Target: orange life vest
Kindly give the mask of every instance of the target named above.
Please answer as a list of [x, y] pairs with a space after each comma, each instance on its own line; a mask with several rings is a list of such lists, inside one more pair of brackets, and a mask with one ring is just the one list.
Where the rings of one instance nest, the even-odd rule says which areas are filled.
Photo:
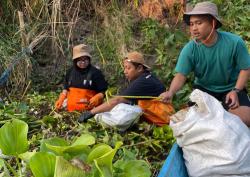
[[142, 108], [143, 112], [143, 117], [150, 122], [155, 124], [159, 126], [162, 126], [166, 124], [169, 124], [170, 118], [170, 117], [175, 111], [172, 104], [168, 103], [164, 103], [158, 100], [138, 100], [138, 106], [140, 106]]
[[89, 110], [93, 108], [88, 105], [90, 99], [96, 94], [96, 91], [90, 90], [88, 89], [74, 88], [70, 87], [72, 88], [69, 88], [69, 92], [67, 94], [67, 107], [68, 111], [80, 111]]

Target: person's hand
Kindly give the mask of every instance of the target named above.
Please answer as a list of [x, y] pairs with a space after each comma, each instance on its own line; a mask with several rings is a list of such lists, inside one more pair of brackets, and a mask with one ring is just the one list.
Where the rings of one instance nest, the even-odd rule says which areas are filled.
[[239, 107], [239, 103], [238, 96], [236, 91], [233, 90], [229, 92], [226, 96], [225, 103], [228, 105], [229, 109], [235, 109]]
[[171, 102], [172, 99], [174, 94], [170, 91], [167, 91], [162, 93], [158, 96], [160, 97], [162, 102], [168, 103]]
[[93, 115], [90, 111], [86, 111], [82, 113], [78, 120], [78, 122], [82, 123], [83, 122], [88, 122], [86, 121], [94, 116], [94, 113]]
[[59, 97], [55, 104], [55, 108], [58, 110], [62, 108], [62, 105], [67, 96], [66, 95], [65, 93], [61, 93], [59, 96]]
[[96, 95], [92, 97], [89, 101], [89, 106], [91, 107], [95, 107], [99, 105], [103, 102], [103, 97], [104, 97], [103, 93], [97, 93]]

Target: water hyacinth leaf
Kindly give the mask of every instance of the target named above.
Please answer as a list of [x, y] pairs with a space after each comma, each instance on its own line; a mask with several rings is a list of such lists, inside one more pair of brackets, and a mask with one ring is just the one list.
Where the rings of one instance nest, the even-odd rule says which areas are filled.
[[28, 139], [27, 141], [28, 126], [26, 122], [16, 119], [14, 119], [4, 124], [0, 129], [0, 148], [5, 155], [13, 155], [15, 156], [22, 153], [26, 152], [28, 149]]
[[97, 160], [94, 160], [94, 163], [96, 167], [98, 170], [99, 175], [97, 176], [104, 177], [113, 177], [113, 176], [112, 167], [111, 170], [109, 166], [101, 165], [99, 165]]
[[46, 144], [47, 148], [51, 150], [56, 155], [62, 156], [67, 159], [70, 159], [74, 157], [75, 156], [83, 154], [88, 154], [90, 151], [89, 147], [85, 145], [71, 146], [55, 146], [48, 144]]
[[5, 164], [4, 165], [4, 160], [2, 159], [0, 159], [0, 172], [1, 170], [4, 166]]
[[85, 145], [79, 145], [77, 146], [71, 146], [65, 149], [63, 153], [66, 153], [72, 157], [80, 155], [84, 155], [86, 156], [90, 153], [91, 149], [91, 148]]
[[61, 146], [51, 145], [46, 143], [46, 147], [52, 152], [54, 152], [55, 155], [63, 156], [64, 152], [69, 146]]
[[107, 165], [111, 168], [109, 169], [112, 169], [112, 161], [114, 156], [117, 151], [121, 146], [123, 143], [119, 141], [119, 142], [116, 143], [115, 148], [110, 151], [106, 153], [102, 156], [96, 159], [99, 165]]
[[57, 137], [53, 137], [55, 138], [45, 139], [41, 141], [40, 152], [51, 152], [57, 155], [61, 155], [60, 154], [56, 154], [58, 153], [47, 147], [47, 144], [57, 146], [67, 146], [69, 145], [67, 141], [62, 138]]
[[89, 162], [94, 161], [95, 165], [99, 172], [101, 177], [102, 176], [107, 177], [112, 176], [113, 172], [112, 166], [112, 162], [115, 154], [120, 147], [123, 143], [121, 142], [117, 142], [114, 149], [113, 149], [109, 146], [104, 144], [96, 147], [96, 148], [93, 149], [89, 155], [88, 160]]
[[84, 134], [82, 135], [76, 139], [74, 143], [73, 142], [72, 146], [79, 145], [91, 145], [95, 144], [95, 139], [92, 135], [86, 134]]
[[50, 142], [45, 143], [47, 148], [49, 149], [56, 154], [59, 155], [69, 158], [71, 158], [67, 155], [74, 156], [79, 155], [83, 153], [88, 154], [90, 150], [89, 149], [88, 145], [91, 145], [95, 143], [95, 138], [92, 136], [88, 134], [84, 134], [82, 135], [76, 139], [76, 140], [72, 145], [64, 144], [64, 143], [56, 145], [52, 140], [52, 143]]
[[46, 152], [37, 152], [36, 154], [31, 157], [30, 162], [30, 167], [32, 172], [34, 176], [35, 177], [53, 177], [54, 175], [55, 170], [56, 156], [53, 154]]
[[82, 154], [83, 153], [87, 155], [88, 153], [89, 155], [90, 150], [91, 149], [87, 146], [95, 144], [95, 139], [92, 135], [86, 134], [84, 134], [82, 135], [76, 139], [74, 143], [66, 149], [65, 150], [64, 152], [68, 153], [73, 156]]
[[133, 160], [126, 162], [124, 166], [123, 167], [123, 175], [120, 177], [135, 177], [133, 176], [140, 177], [149, 177], [151, 176], [151, 172], [149, 167], [147, 163], [145, 161], [139, 160]]
[[86, 176], [84, 171], [81, 169], [75, 166], [74, 166], [62, 157], [58, 156], [56, 157], [56, 161], [55, 172], [54, 177], [82, 177]]
[[29, 163], [30, 160], [33, 155], [37, 153], [35, 151], [31, 152], [27, 152], [29, 151], [26, 152], [18, 155], [18, 157], [27, 163]]
[[93, 148], [93, 150], [89, 153], [87, 161], [89, 162], [93, 162], [93, 160], [98, 158], [109, 152], [113, 150], [109, 145], [104, 144], [101, 144], [97, 145], [97, 146]]

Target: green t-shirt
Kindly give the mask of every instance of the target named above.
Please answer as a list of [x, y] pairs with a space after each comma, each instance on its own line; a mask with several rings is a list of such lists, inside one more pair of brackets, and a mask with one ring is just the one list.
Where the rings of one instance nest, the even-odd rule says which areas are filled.
[[218, 93], [230, 90], [234, 88], [239, 74], [240, 70], [250, 68], [250, 56], [248, 52], [247, 48], [243, 40], [238, 36], [231, 33], [218, 31], [218, 38], [216, 43], [212, 46], [208, 47], [203, 44], [198, 44], [193, 41], [191, 41], [185, 45], [180, 54], [175, 70], [179, 73], [187, 75], [191, 72], [194, 72], [195, 78], [194, 84], [201, 86], [206, 89]]

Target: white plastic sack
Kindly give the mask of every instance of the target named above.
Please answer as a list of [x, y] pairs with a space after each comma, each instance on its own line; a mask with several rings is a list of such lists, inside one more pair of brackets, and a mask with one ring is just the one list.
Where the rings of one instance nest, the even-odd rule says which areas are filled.
[[189, 109], [183, 110], [177, 113], [171, 117], [170, 125], [177, 140], [177, 144], [182, 148], [186, 166], [189, 174], [192, 177], [208, 177], [243, 176], [250, 177], [250, 132], [247, 126], [241, 121], [239, 117], [228, 112], [223, 108], [219, 101], [206, 93], [196, 89], [191, 93], [190, 100], [197, 103], [198, 106], [193, 106]]
[[95, 118], [97, 122], [100, 122], [107, 126], [111, 127], [115, 127], [121, 130], [122, 131], [126, 130], [128, 128], [137, 121], [142, 114], [142, 109], [138, 106], [134, 105], [134, 106], [123, 103], [121, 103], [117, 105], [109, 112], [106, 112], [98, 114], [96, 114], [94, 118]]

